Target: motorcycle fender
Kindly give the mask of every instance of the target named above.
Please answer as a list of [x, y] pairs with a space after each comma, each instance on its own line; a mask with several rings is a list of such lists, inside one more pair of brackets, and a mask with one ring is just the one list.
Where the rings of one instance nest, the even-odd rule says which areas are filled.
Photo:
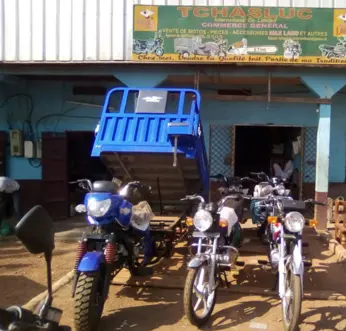
[[102, 252], [87, 252], [83, 257], [78, 267], [78, 271], [81, 272], [94, 272], [99, 270], [100, 268], [100, 264], [104, 262], [104, 256]]
[[299, 245], [295, 245], [293, 252], [291, 263], [291, 270], [293, 274], [298, 275], [303, 275], [304, 269], [304, 265], [302, 256], [301, 251], [298, 246]]
[[202, 264], [208, 260], [209, 260], [209, 257], [205, 255], [200, 255], [202, 256], [194, 257], [188, 264], [188, 268], [193, 269], [195, 269], [202, 265]]

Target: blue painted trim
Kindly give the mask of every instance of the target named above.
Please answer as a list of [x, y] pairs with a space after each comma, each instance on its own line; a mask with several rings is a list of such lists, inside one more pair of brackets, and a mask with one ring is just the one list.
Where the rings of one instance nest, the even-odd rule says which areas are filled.
[[326, 72], [322, 74], [313, 74], [301, 75], [301, 79], [305, 85], [309, 88], [321, 98], [331, 98], [341, 89], [346, 85], [346, 75], [334, 74], [328, 73]]

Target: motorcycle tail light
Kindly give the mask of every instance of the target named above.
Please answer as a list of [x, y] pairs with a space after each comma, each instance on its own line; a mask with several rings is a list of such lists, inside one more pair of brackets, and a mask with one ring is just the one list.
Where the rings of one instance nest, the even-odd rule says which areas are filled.
[[186, 225], [189, 227], [193, 225], [193, 219], [191, 217], [187, 217], [186, 220]]
[[278, 221], [278, 217], [276, 216], [269, 216], [268, 219], [268, 223], [271, 224], [276, 224]]
[[219, 226], [222, 228], [224, 228], [228, 227], [228, 223], [226, 219], [220, 219], [219, 222]]

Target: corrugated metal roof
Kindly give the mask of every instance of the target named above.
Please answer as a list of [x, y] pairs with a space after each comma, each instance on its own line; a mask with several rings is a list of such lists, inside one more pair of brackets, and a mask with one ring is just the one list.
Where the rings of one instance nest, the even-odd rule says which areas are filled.
[[131, 60], [132, 44], [133, 4], [156, 5], [252, 6], [299, 7], [310, 7], [339, 8], [346, 7], [345, 0], [30, 0], [0, 0], [0, 61], [15, 62], [83, 62]]

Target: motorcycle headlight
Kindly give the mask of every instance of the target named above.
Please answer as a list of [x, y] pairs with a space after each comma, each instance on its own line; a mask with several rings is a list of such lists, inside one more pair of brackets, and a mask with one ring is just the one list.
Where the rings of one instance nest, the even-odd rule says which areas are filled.
[[283, 196], [285, 195], [285, 187], [282, 185], [278, 185], [277, 187], [276, 185], [276, 190], [278, 194], [278, 195]]
[[196, 213], [193, 220], [194, 221], [194, 225], [200, 232], [204, 232], [206, 231], [212, 226], [213, 222], [213, 218], [211, 214], [208, 211], [204, 210], [200, 210], [196, 212]]
[[111, 199], [108, 199], [99, 201], [95, 199], [92, 198], [88, 200], [87, 207], [88, 214], [95, 217], [101, 217], [105, 215], [108, 211], [111, 205]]
[[258, 196], [263, 197], [264, 197], [272, 193], [273, 189], [271, 185], [266, 185], [262, 187], [260, 191], [260, 195]]
[[303, 215], [301, 213], [297, 212], [291, 212], [287, 214], [285, 218], [285, 226], [289, 232], [297, 233], [300, 232], [303, 228], [305, 223], [305, 219]]

